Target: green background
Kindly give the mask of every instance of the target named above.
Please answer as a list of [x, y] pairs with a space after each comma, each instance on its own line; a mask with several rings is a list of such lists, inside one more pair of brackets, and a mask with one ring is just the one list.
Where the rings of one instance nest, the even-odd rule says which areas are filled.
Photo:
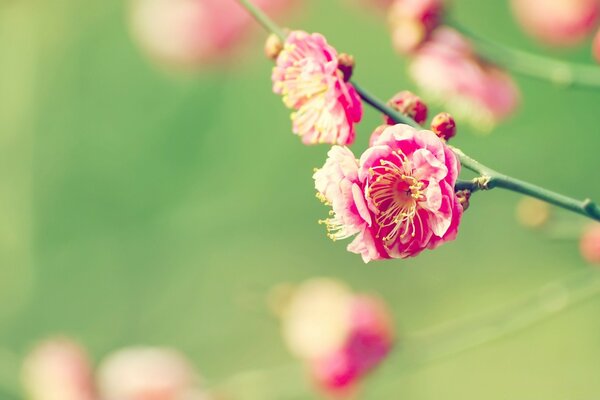
[[[261, 58], [263, 33], [259, 32], [226, 70], [211, 69], [176, 78], [151, 65], [131, 41], [127, 25], [127, 4], [122, 1], [84, 2], [69, 0], [1, 0], [0, 15], [0, 374], [7, 389], [15, 383], [18, 361], [36, 341], [60, 333], [84, 342], [96, 362], [113, 349], [133, 344], [166, 345], [179, 348], [191, 358], [209, 384], [237, 386], [233, 399], [314, 399], [280, 338], [278, 325], [265, 306], [266, 293], [274, 284], [321, 276], [338, 277], [360, 291], [379, 293], [393, 309], [400, 343], [394, 356], [365, 384], [365, 399], [504, 399], [587, 400], [600, 397], [600, 299], [593, 298], [518, 331], [458, 354], [419, 365], [405, 361], [404, 352], [419, 351], [415, 333], [452, 321], [497, 310], [536, 293], [549, 282], [590, 269], [579, 256], [576, 239], [582, 219], [557, 212], [570, 240], [558, 240], [520, 227], [513, 216], [519, 196], [499, 191], [476, 195], [463, 220], [458, 240], [413, 259], [363, 264], [359, 257], [345, 251], [345, 243], [331, 243], [316, 222], [328, 212], [313, 195], [312, 168], [322, 165], [328, 147], [305, 147], [290, 132], [289, 113], [270, 89], [270, 61]], [[517, 78], [524, 100], [517, 114], [485, 137], [462, 125], [453, 144], [496, 169], [574, 196], [599, 198], [600, 91], [566, 89], [526, 78]], [[393, 53], [383, 17], [341, 1], [313, 0], [297, 11], [288, 25], [324, 33], [339, 50], [354, 54], [357, 60], [356, 79], [384, 99], [413, 85], [406, 76], [405, 59]], [[505, 1], [455, 0], [456, 18], [482, 35], [524, 48], [551, 54], [520, 34]], [[353, 150], [360, 153], [381, 116], [368, 109]], [[591, 63], [588, 45], [555, 56]], [[470, 329], [437, 336], [460, 342]], [[504, 316], [510, 319], [532, 310], [518, 306]], [[266, 370], [258, 375], [238, 374], [250, 370]]]

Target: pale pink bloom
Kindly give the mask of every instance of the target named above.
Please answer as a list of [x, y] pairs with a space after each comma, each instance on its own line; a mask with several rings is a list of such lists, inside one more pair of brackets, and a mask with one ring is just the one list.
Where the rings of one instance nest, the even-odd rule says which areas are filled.
[[450, 28], [442, 27], [433, 32], [431, 39], [418, 49], [410, 65], [410, 74], [426, 95], [435, 101], [441, 103], [459, 118], [463, 118], [477, 128], [483, 131], [488, 131], [497, 123], [515, 111], [520, 99], [519, 90], [509, 75], [498, 68], [484, 62], [477, 57], [470, 44], [462, 35]]
[[[134, 39], [150, 56], [167, 65], [176, 67], [193, 68], [222, 59], [231, 54], [232, 50], [243, 41], [249, 30], [257, 24], [248, 13], [234, 0], [132, 0], [131, 9], [131, 29]], [[279, 13], [290, 7], [294, 0], [255, 0], [254, 3], [268, 12]]]
[[198, 377], [193, 367], [184, 356], [177, 351], [167, 348], [133, 347], [118, 351], [108, 356], [99, 368], [98, 377], [98, 386], [100, 394], [102, 400], [208, 400], [207, 395], [200, 389]]
[[590, 34], [597, 25], [600, 17], [600, 2], [596, 0], [512, 0], [512, 10], [523, 29], [530, 35], [547, 44], [558, 46], [570, 46], [578, 44]]
[[600, 264], [600, 223], [593, 223], [587, 226], [580, 240], [580, 252], [584, 259], [590, 263], [596, 264]]
[[293, 31], [289, 35], [276, 61], [272, 76], [274, 92], [283, 96], [284, 104], [295, 111], [292, 115], [294, 133], [301, 136], [304, 144], [328, 143], [333, 144], [351, 144], [355, 137], [355, 124], [362, 119], [362, 105], [359, 97], [353, 86], [343, 80], [343, 75], [338, 69], [338, 55], [335, 49], [329, 45], [322, 35], [315, 33], [311, 34], [301, 31]]
[[389, 20], [392, 33], [392, 39], [395, 49], [402, 54], [410, 53], [417, 49], [429, 36], [434, 29], [440, 24], [442, 18], [444, 6], [443, 0], [394, 0], [389, 10]]
[[595, 59], [599, 64], [600, 62], [600, 31], [599, 29], [594, 38], [592, 46], [592, 53]]
[[382, 301], [372, 296], [355, 294], [345, 284], [329, 279], [320, 278], [309, 281], [298, 288], [283, 317], [284, 338], [292, 352], [306, 363], [317, 386], [329, 394], [340, 395], [351, 393], [362, 378], [383, 361], [393, 346], [393, 331], [390, 312]]
[[25, 390], [30, 400], [92, 400], [96, 399], [93, 381], [91, 367], [85, 352], [78, 344], [66, 339], [57, 339], [43, 342], [27, 355], [22, 368], [22, 379]]
[[378, 259], [414, 257], [427, 248], [433, 249], [445, 242], [455, 239], [463, 210], [455, 195], [454, 188], [460, 167], [458, 159], [446, 144], [431, 131], [417, 130], [407, 125], [398, 124], [387, 128], [373, 141], [373, 145], [357, 161], [349, 149], [335, 145], [330, 151], [325, 165], [314, 173], [315, 185], [320, 199], [333, 208], [331, 217], [323, 221], [327, 226], [328, 236], [334, 240], [343, 239], [357, 234], [347, 250], [361, 255], [365, 262]]

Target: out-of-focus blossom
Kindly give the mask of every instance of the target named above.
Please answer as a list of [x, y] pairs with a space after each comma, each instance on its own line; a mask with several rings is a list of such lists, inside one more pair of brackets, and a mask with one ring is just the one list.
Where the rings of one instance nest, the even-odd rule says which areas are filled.
[[330, 150], [326, 164], [313, 175], [319, 199], [332, 207], [331, 217], [323, 221], [327, 226], [328, 236], [335, 240], [357, 235], [347, 250], [361, 255], [364, 261], [393, 258], [405, 258], [415, 256], [427, 248], [433, 249], [444, 243], [455, 239], [463, 210], [455, 195], [454, 188], [460, 167], [458, 159], [446, 144], [431, 131], [417, 130], [407, 125], [398, 124], [385, 129], [358, 161], [349, 149], [335, 146]]
[[353, 142], [355, 137], [355, 124], [362, 119], [362, 105], [360, 99], [353, 86], [344, 80], [343, 74], [338, 68], [338, 55], [336, 50], [330, 46], [322, 35], [315, 33], [311, 34], [301, 31], [292, 31], [287, 38], [284, 47], [276, 61], [272, 76], [274, 92], [283, 96], [284, 104], [289, 108], [295, 110], [292, 115], [293, 125], [293, 132], [300, 136], [304, 144], [313, 144], [324, 143], [345, 145]]
[[[187, 69], [191, 69], [225, 58], [242, 41], [255, 23], [250, 15], [234, 0], [132, 0], [131, 9], [131, 28], [134, 39], [151, 57], [168, 66]], [[289, 8], [295, 0], [254, 0], [255, 4], [268, 12], [277, 14]]]
[[341, 395], [352, 393], [361, 379], [373, 369], [386, 357], [393, 345], [393, 332], [390, 314], [383, 302], [375, 297], [353, 293], [349, 288], [337, 281], [326, 279], [316, 279], [303, 284], [297, 291], [284, 315], [283, 324], [284, 339], [295, 355], [305, 361], [318, 387], [330, 394]]
[[549, 204], [540, 200], [528, 197], [524, 197], [519, 202], [517, 206], [516, 213], [517, 221], [524, 227], [535, 229], [544, 226], [550, 218], [551, 214], [551, 209]]
[[431, 130], [439, 137], [447, 141], [456, 135], [456, 123], [453, 117], [449, 113], [443, 112], [438, 114], [432, 119], [431, 126]]
[[[409, 91], [402, 91], [393, 96], [393, 97], [388, 103], [391, 107], [402, 114], [411, 118], [419, 124], [423, 124], [427, 120], [428, 108], [421, 98]], [[395, 123], [391, 117], [385, 115], [385, 120], [388, 125], [394, 125]]]
[[599, 64], [600, 62], [600, 31], [599, 29], [594, 38], [592, 46], [592, 53], [595, 59]]
[[392, 41], [395, 48], [399, 53], [404, 54], [410, 53], [417, 49], [422, 43], [426, 41], [433, 30], [440, 24], [444, 7], [443, 0], [394, 0], [389, 10], [389, 19], [392, 35]]
[[456, 116], [469, 122], [475, 127], [483, 131], [488, 131], [497, 123], [511, 114], [517, 107], [520, 97], [519, 90], [509, 75], [495, 66], [487, 64], [478, 58], [468, 41], [452, 28], [442, 27], [433, 32], [431, 39], [418, 49], [410, 65], [410, 74], [426, 95], [435, 101], [442, 103], [446, 108]]
[[586, 261], [590, 263], [596, 264], [600, 264], [600, 223], [592, 223], [586, 227], [580, 240], [580, 250], [581, 254]]
[[133, 347], [121, 350], [109, 355], [99, 367], [98, 376], [98, 388], [102, 400], [208, 400], [209, 398], [200, 388], [197, 374], [185, 357], [175, 350], [164, 348]]
[[75, 343], [66, 339], [57, 339], [44, 342], [37, 346], [26, 358], [23, 365], [22, 374], [23, 385], [29, 399], [34, 400], [92, 400], [96, 399], [91, 368], [90, 364], [84, 350]]
[[512, 0], [512, 9], [521, 26], [526, 32], [540, 41], [550, 45], [561, 46], [569, 46], [577, 44], [584, 40], [596, 28], [600, 15], [600, 2], [596, 0]]

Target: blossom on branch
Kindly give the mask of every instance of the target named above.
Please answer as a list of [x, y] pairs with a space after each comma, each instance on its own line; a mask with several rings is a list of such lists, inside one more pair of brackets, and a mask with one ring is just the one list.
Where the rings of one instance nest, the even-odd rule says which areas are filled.
[[501, 120], [509, 116], [516, 108], [520, 99], [519, 90], [509, 75], [500, 69], [481, 60], [476, 54], [471, 45], [462, 35], [450, 28], [443, 27], [437, 29], [432, 35], [431, 39], [418, 49], [410, 65], [410, 74], [426, 95], [436, 101], [443, 104], [456, 116], [464, 119], [480, 130], [488, 131]]
[[512, 0], [512, 10], [518, 22], [527, 33], [545, 44], [557, 46], [571, 46], [579, 44], [590, 34], [597, 25], [600, 18], [600, 2], [596, 0]]
[[292, 110], [293, 132], [301, 137], [304, 144], [309, 145], [323, 143], [347, 145], [353, 143], [355, 136], [355, 125], [362, 119], [362, 103], [354, 87], [344, 79], [344, 74], [340, 71], [337, 51], [329, 45], [324, 37], [317, 33], [309, 34], [302, 31], [292, 31], [285, 41], [283, 49], [278, 55], [272, 75], [273, 91], [283, 96], [283, 103]]
[[349, 251], [360, 254], [365, 262], [381, 259], [414, 257], [427, 248], [433, 249], [444, 243], [455, 239], [463, 210], [456, 197], [454, 187], [461, 166], [455, 155], [443, 140], [430, 131], [418, 130], [407, 125], [398, 124], [387, 128], [374, 140], [371, 147], [357, 160], [351, 151], [345, 147], [335, 146], [330, 150], [326, 164], [313, 175], [318, 197], [326, 204], [332, 207], [330, 217], [322, 221], [327, 226], [328, 236], [335, 241], [357, 235], [348, 247]]
[[444, 8], [443, 0], [394, 0], [389, 9], [389, 13], [388, 17], [392, 34], [392, 40], [394, 47], [399, 53], [404, 54], [412, 53], [424, 42], [428, 39], [433, 30], [439, 25], [442, 19]]

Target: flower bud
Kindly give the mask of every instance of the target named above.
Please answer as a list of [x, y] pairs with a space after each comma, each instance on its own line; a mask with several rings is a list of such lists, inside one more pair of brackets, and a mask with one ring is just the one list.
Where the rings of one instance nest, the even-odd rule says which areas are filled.
[[272, 60], [276, 60], [280, 53], [283, 49], [283, 43], [279, 37], [275, 34], [270, 34], [267, 39], [265, 43], [264, 50], [265, 54], [268, 58]]
[[92, 400], [96, 398], [90, 364], [84, 350], [75, 343], [65, 339], [58, 339], [45, 342], [37, 346], [25, 359], [22, 371], [22, 382], [30, 400]]
[[599, 64], [600, 62], [600, 29], [599, 29], [594, 38], [592, 46], [592, 53], [595, 59]]
[[[402, 91], [395, 95], [388, 103], [394, 109], [402, 114], [411, 118], [419, 124], [423, 124], [427, 120], [428, 109], [426, 104], [416, 95], [409, 91]], [[396, 124], [394, 120], [386, 115], [385, 120], [388, 125], [394, 125]]]
[[456, 135], [456, 124], [454, 118], [448, 112], [443, 112], [436, 115], [433, 119], [431, 123], [431, 130], [437, 135], [441, 138], [447, 141]]
[[470, 198], [472, 194], [470, 190], [461, 190], [456, 192], [456, 196], [460, 205], [462, 206], [463, 210], [464, 211], [465, 211], [469, 208], [470, 204]]
[[580, 250], [581, 254], [586, 261], [590, 263], [596, 264], [600, 264], [600, 223], [591, 223], [585, 230], [580, 240]]
[[345, 53], [340, 53], [338, 56], [338, 68], [343, 74], [344, 81], [349, 81], [352, 75], [354, 69], [355, 61], [353, 56]]

